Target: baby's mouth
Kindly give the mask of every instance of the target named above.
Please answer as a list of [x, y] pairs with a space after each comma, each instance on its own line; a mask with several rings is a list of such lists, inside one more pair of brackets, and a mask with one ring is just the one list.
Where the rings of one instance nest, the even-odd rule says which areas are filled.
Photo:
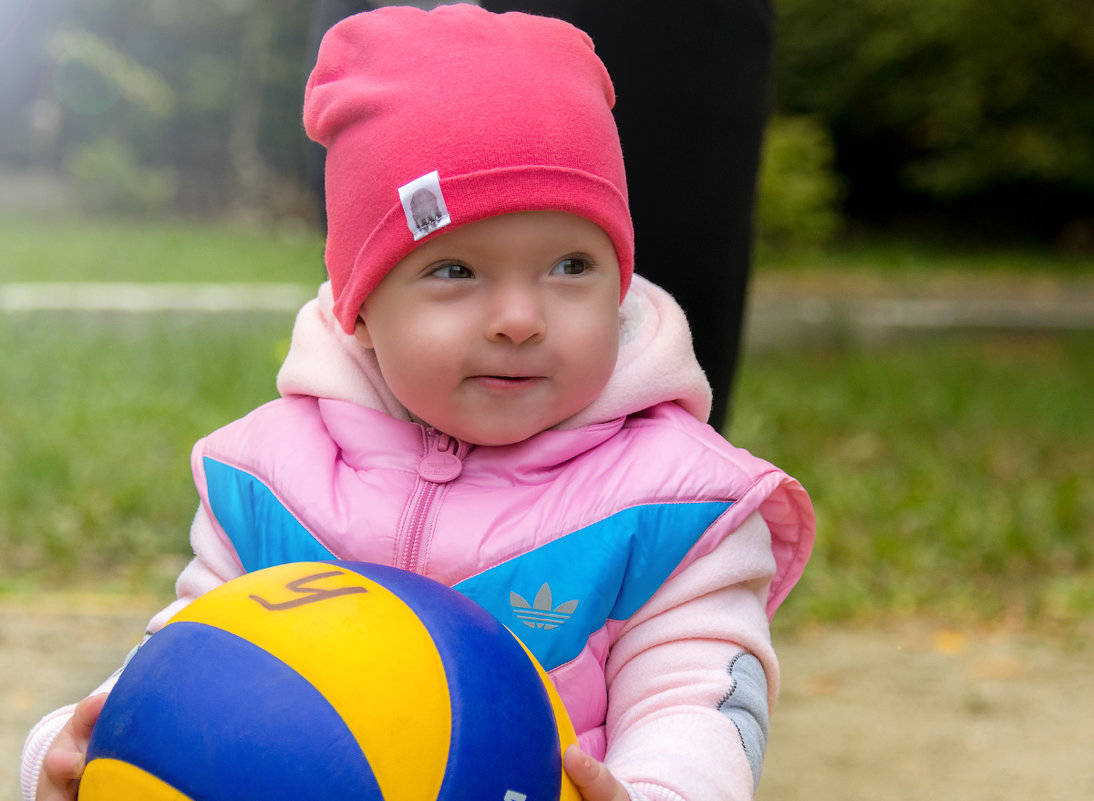
[[506, 387], [518, 387], [530, 384], [539, 380], [538, 376], [487, 375], [486, 375], [481, 375], [474, 377], [477, 381], [488, 386], [501, 388]]

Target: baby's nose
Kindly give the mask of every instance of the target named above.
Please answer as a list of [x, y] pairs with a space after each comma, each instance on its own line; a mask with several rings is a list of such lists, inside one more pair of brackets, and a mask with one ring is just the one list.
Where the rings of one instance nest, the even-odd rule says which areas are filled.
[[537, 293], [529, 288], [507, 288], [498, 291], [493, 301], [488, 326], [488, 337], [492, 339], [505, 339], [517, 344], [538, 341], [546, 334], [546, 320], [543, 308]]

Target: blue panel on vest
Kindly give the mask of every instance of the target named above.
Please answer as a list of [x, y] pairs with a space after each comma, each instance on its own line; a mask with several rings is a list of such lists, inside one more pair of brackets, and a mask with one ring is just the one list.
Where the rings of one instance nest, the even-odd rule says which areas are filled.
[[204, 456], [203, 460], [208, 490], [208, 498], [213, 514], [232, 542], [244, 568], [248, 572], [291, 562], [328, 560], [334, 557], [280, 502], [269, 488], [251, 474]]
[[457, 589], [490, 611], [521, 638], [547, 671], [566, 663], [580, 654], [589, 636], [610, 620], [627, 620], [654, 594], [711, 524], [731, 506], [730, 501], [644, 505], [630, 508], [455, 585]]

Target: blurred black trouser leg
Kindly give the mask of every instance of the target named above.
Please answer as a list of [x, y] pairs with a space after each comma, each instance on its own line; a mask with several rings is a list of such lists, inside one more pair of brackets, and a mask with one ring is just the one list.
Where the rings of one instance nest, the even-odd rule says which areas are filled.
[[[713, 0], [664, 3], [651, 0], [486, 0], [481, 4], [493, 11], [522, 10], [563, 17], [590, 34], [613, 79], [617, 95], [616, 114], [626, 162], [631, 209], [636, 231], [636, 267], [638, 272], [671, 292], [688, 314], [695, 340], [695, 351], [716, 392], [711, 421], [718, 428], [725, 419], [738, 359], [752, 251], [754, 194], [763, 132], [769, 112], [774, 31], [773, 13], [768, 0]], [[312, 34], [370, 4], [345, 0], [319, 0]]]

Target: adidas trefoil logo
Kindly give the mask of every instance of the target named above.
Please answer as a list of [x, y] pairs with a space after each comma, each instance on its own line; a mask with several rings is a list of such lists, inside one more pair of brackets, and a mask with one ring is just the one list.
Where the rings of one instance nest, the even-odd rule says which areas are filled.
[[510, 592], [510, 605], [517, 616], [527, 627], [546, 630], [554, 629], [564, 624], [570, 617], [579, 605], [579, 600], [571, 600], [552, 608], [553, 603], [551, 590], [548, 584], [544, 583], [537, 593], [534, 600], [531, 604], [516, 592]]

